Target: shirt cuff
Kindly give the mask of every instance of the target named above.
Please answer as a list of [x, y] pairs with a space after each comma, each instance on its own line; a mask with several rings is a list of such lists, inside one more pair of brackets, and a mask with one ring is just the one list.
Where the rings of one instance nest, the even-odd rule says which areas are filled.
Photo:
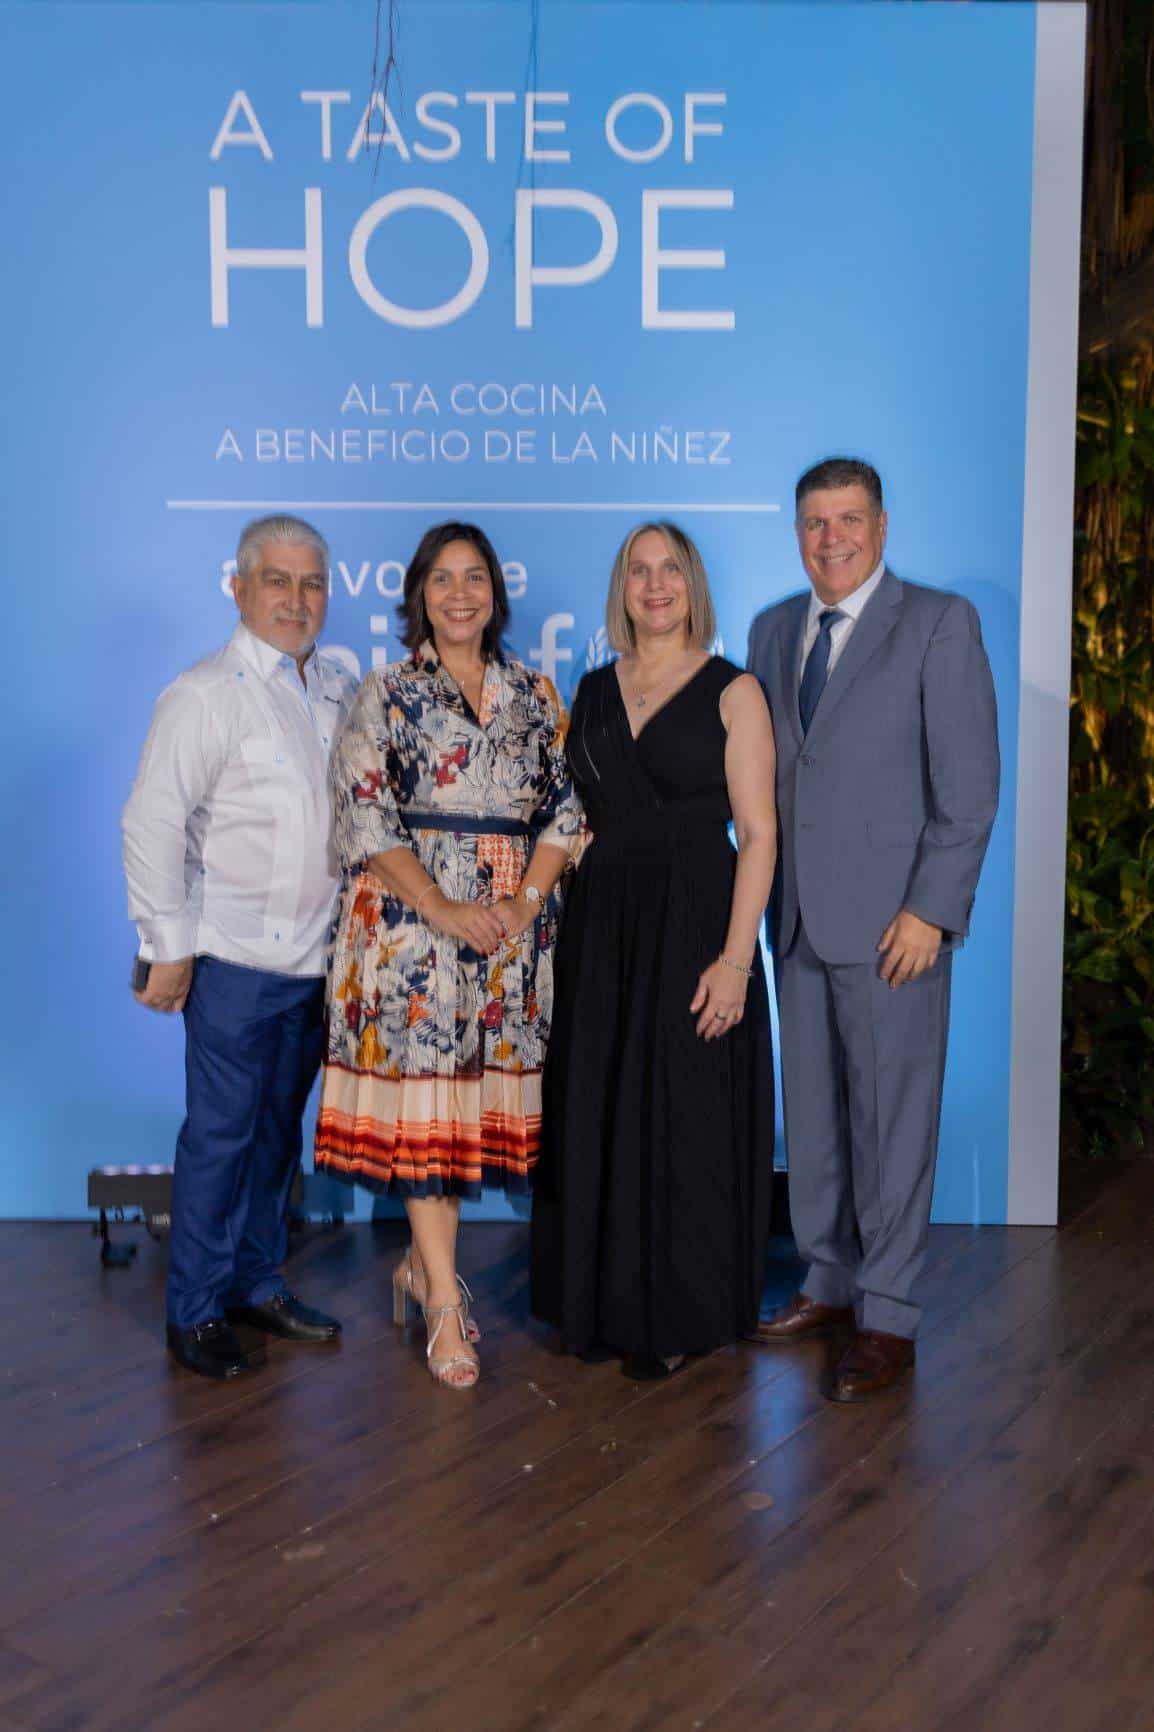
[[197, 931], [195, 923], [186, 913], [139, 922], [137, 928], [140, 941], [139, 955], [146, 960], [161, 963], [184, 961], [195, 954]]
[[568, 814], [553, 819], [533, 837], [534, 846], [547, 845], [558, 849], [573, 857], [581, 853], [582, 828], [579, 824], [575, 826], [572, 819]]
[[376, 855], [383, 855], [399, 848], [405, 848], [411, 853], [417, 856], [417, 849], [409, 833], [400, 824], [392, 825], [382, 818], [379, 822], [359, 827], [356, 834], [348, 839], [347, 847], [338, 843], [338, 855], [344, 872], [354, 873], [365, 869], [370, 858]]

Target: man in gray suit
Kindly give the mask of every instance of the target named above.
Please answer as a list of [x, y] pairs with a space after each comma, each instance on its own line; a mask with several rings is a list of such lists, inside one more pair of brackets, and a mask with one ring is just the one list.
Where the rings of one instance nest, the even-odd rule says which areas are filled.
[[878, 473], [865, 462], [835, 457], [806, 472], [797, 485], [796, 536], [813, 591], [766, 609], [751, 628], [749, 663], [768, 693], [776, 735], [780, 857], [770, 916], [779, 1003], [791, 1212], [799, 1253], [809, 1266], [800, 1292], [760, 1324], [754, 1340], [784, 1344], [856, 1322], [856, 1331], [825, 1392], [836, 1401], [855, 1401], [893, 1384], [913, 1365], [919, 1310], [912, 1293], [924, 1259], [934, 1175], [947, 1035], [952, 952], [966, 936], [975, 889], [997, 807], [999, 768], [994, 690], [975, 609], [959, 595], [899, 580], [883, 563], [887, 523]]

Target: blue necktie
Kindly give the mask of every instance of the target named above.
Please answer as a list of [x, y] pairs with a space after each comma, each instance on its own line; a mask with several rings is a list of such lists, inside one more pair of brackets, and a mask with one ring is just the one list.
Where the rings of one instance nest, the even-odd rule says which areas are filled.
[[846, 616], [838, 609], [827, 609], [818, 614], [818, 634], [805, 663], [799, 693], [799, 710], [803, 733], [807, 733], [828, 678], [832, 626]]

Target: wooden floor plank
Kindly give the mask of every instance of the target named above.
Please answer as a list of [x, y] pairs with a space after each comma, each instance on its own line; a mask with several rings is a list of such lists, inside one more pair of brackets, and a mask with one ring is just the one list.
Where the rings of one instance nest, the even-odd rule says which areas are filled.
[[[1016, 1663], [997, 1696], [987, 1692], [984, 1710], [990, 1732], [1014, 1732], [1025, 1723], [1045, 1726], [1058, 1732], [1148, 1732], [1154, 1719], [1154, 1685], [1151, 1662], [1154, 1626], [1154, 1506], [1148, 1504], [1144, 1520], [1131, 1526], [1125, 1541], [1103, 1570], [1081, 1577], [1076, 1600], [1064, 1618], [1033, 1620], [1017, 1628]], [[963, 1732], [963, 1724], [955, 1714], [948, 1732]]]
[[[1036, 1384], [1074, 1337], [1053, 1342], [1048, 1307], [1039, 1305], [1039, 1289], [1050, 1290], [1049, 1275], [1026, 1258], [962, 1313], [927, 1331], [920, 1345], [914, 1393], [899, 1392], [859, 1409], [845, 1410], [815, 1401], [815, 1425], [790, 1440], [767, 1461], [735, 1479], [722, 1496], [683, 1515], [652, 1542], [650, 1566], [687, 1572], [710, 1594], [719, 1630], [736, 1630], [750, 1605], [783, 1598], [798, 1619], [829, 1590], [823, 1559], [836, 1577], [862, 1547], [868, 1555], [891, 1521], [902, 1519], [895, 1505], [900, 1491], [910, 1498], [926, 1495], [962, 1453], [979, 1447], [1030, 1394], [1024, 1378], [1032, 1367]], [[1103, 1255], [1094, 1247], [1085, 1281], [1094, 1292]], [[895, 1479], [899, 1460], [916, 1445], [906, 1485]], [[805, 1581], [793, 1589], [786, 1557], [795, 1557]], [[820, 1352], [806, 1353], [815, 1385], [820, 1369]], [[829, 1537], [819, 1553], [814, 1550], [813, 1529]], [[1088, 1340], [1094, 1338], [1097, 1316], [1081, 1325]], [[812, 1509], [807, 1527], [795, 1535], [793, 1525]], [[1116, 1291], [1126, 1292], [1126, 1276], [1115, 1272]], [[784, 1550], [773, 1543], [789, 1535]]]
[[[1034, 1713], [1045, 1694], [1057, 1705], [1052, 1647], [1064, 1648], [1071, 1635], [1063, 1623], [1109, 1589], [1118, 1558], [1154, 1508], [1154, 1379], [1147, 1368], [1141, 1396], [1119, 1415], [1098, 1412], [1107, 1429], [1090, 1443], [1065, 1435], [1058, 1450], [1049, 1439], [1006, 1438], [1006, 1449], [1022, 1450], [1021, 1473], [974, 1475], [966, 1491], [975, 1526], [981, 1510], [987, 1542], [968, 1551], [961, 1542], [962, 1526], [950, 1515], [948, 1578], [940, 1570], [931, 1585], [930, 1613], [906, 1661], [857, 1720], [862, 1732], [881, 1732], [909, 1713], [911, 1703], [933, 1703], [926, 1732], [950, 1732], [968, 1725], [987, 1725], [1030, 1702]], [[939, 1521], [932, 1532], [914, 1535], [911, 1562], [937, 1561], [945, 1524]], [[1036, 1418], [1060, 1434], [1067, 1430], [1049, 1410]], [[1147, 1638], [1154, 1634], [1154, 1600], [1147, 1598]], [[1077, 1461], [1064, 1478], [1055, 1479], [1055, 1467]], [[1062, 1655], [1063, 1689], [1073, 1677]], [[1001, 1534], [1003, 1543], [993, 1549], [992, 1535]]]
[[[565, 1532], [550, 1530], [549, 1521], [617, 1479], [663, 1444], [676, 1448], [690, 1414], [715, 1427], [712, 1452], [701, 1465], [702, 1475], [733, 1471], [733, 1437], [724, 1404], [755, 1381], [782, 1370], [758, 1355], [714, 1357], [695, 1367], [701, 1390], [688, 1377], [641, 1392], [606, 1366], [586, 1373], [580, 1403], [539, 1411], [521, 1449], [506, 1448], [501, 1437], [472, 1470], [449, 1477], [439, 1497], [420, 1492], [429, 1464], [419, 1464], [410, 1483], [393, 1483], [379, 1501], [380, 1524], [372, 1541], [375, 1509], [361, 1506], [352, 1522], [337, 1519], [334, 1529], [354, 1528], [362, 1562], [354, 1574], [348, 1556], [343, 1558], [349, 1580], [316, 1599], [315, 1591], [329, 1579], [329, 1559], [315, 1565], [321, 1579], [301, 1588], [287, 1582], [254, 1606], [245, 1577], [236, 1578], [236, 1604], [218, 1581], [202, 1597], [215, 1611], [229, 1614], [193, 1637], [166, 1632], [160, 1616], [139, 1644], [172, 1661], [179, 1652], [183, 1675], [220, 1650], [218, 1673], [195, 1689], [211, 1691], [224, 1676], [236, 1682], [246, 1661], [223, 1651], [241, 1642], [254, 1620], [261, 1631], [279, 1611], [295, 1613], [285, 1639], [291, 1648], [315, 1646], [326, 1654], [354, 1658], [357, 1644], [391, 1656], [403, 1671], [414, 1642], [419, 1650], [424, 1639], [418, 1625], [435, 1597], [457, 1632], [449, 1667], [456, 1670], [489, 1653], [498, 1623], [511, 1640], [541, 1615], [541, 1582], [556, 1576], [562, 1559], [568, 1595], [638, 1544], [632, 1530], [609, 1534], [596, 1545], [578, 1514]], [[298, 1671], [286, 1673], [279, 1654], [281, 1631], [275, 1626], [255, 1658], [261, 1700], [283, 1687], [287, 1713], [308, 1693]], [[388, 1609], [385, 1628], [364, 1633], [356, 1611], [367, 1592]], [[477, 1500], [478, 1472], [484, 1481], [506, 1481]], [[309, 1534], [309, 1546], [327, 1542], [323, 1523]], [[274, 1655], [267, 1685], [260, 1669], [269, 1651]], [[460, 1508], [461, 1488], [472, 1490], [473, 1502]], [[43, 1691], [39, 1707], [44, 1711], [54, 1692]], [[556, 1448], [570, 1430], [574, 1441]], [[623, 1407], [611, 1421], [603, 1414]]]
[[[1102, 1441], [1111, 1429], [1112, 1411], [1101, 1399], [1136, 1353], [1141, 1355], [1143, 1405], [1134, 1422], [1145, 1433], [1154, 1413], [1154, 1330], [1146, 1325], [1140, 1346], [1134, 1340], [1122, 1319], [1098, 1367], [1073, 1365], [1059, 1384], [998, 1435], [994, 1446], [956, 1476], [956, 1482], [931, 1499], [787, 1640], [778, 1613], [784, 1593], [770, 1607], [738, 1624], [734, 1634], [747, 1640], [756, 1622], [773, 1633], [773, 1645], [754, 1682], [722, 1711], [719, 1725], [784, 1727], [774, 1705], [781, 1690], [803, 1685], [819, 1659], [826, 1700], [856, 1732], [880, 1732], [907, 1722], [913, 1703], [920, 1702], [918, 1732], [937, 1732], [937, 1704], [949, 1705], [951, 1690], [983, 1673], [981, 1630], [990, 1641], [992, 1601], [987, 1591], [1010, 1551], [1029, 1542], [1022, 1527], [1032, 1519], [1041, 1526], [1063, 1480], [1086, 1453], [1110, 1462], [1113, 1454]], [[1154, 1491], [1154, 1478], [1136, 1474], [1114, 1506], [1121, 1522], [1143, 1513]], [[1108, 1546], [1114, 1515], [1102, 1505], [1099, 1536]], [[908, 1687], [900, 1682], [903, 1667], [910, 1667]]]
[[[486, 1405], [435, 1388], [427, 1378], [418, 1387], [431, 1403], [405, 1437], [392, 1437], [378, 1458], [355, 1444], [343, 1459], [320, 1465], [297, 1484], [271, 1488], [212, 1529], [212, 1544], [224, 1547], [223, 1555], [207, 1547], [204, 1532], [191, 1532], [108, 1595], [95, 1588], [89, 1618], [90, 1644], [111, 1626], [132, 1637], [144, 1656], [136, 1671], [137, 1686], [199, 1666], [326, 1590], [338, 1610], [341, 1583], [352, 1579], [351, 1603], [358, 1602], [358, 1580], [373, 1561], [389, 1559], [379, 1572], [386, 1597], [404, 1604], [417, 1590], [409, 1583], [405, 1557], [442, 1515], [452, 1524], [463, 1504], [459, 1530], [465, 1547], [457, 1568], [469, 1558], [472, 1524], [491, 1505], [532, 1516], [532, 1501], [526, 1494], [530, 1451], [548, 1455], [571, 1433], [582, 1434], [621, 1403], [639, 1399], [634, 1387], [604, 1378], [599, 1396], [563, 1402], [540, 1387], [519, 1386], [506, 1397], [496, 1377], [487, 1384]], [[74, 1615], [64, 1607], [59, 1615], [37, 1611], [18, 1632], [47, 1659], [66, 1654]], [[625, 1449], [590, 1454], [576, 1496], [622, 1472], [630, 1458]], [[64, 1714], [81, 1692], [66, 1685], [41, 1691], [38, 1711]], [[531, 1485], [566, 1499], [566, 1484], [553, 1473]], [[448, 1555], [435, 1567], [430, 1588], [443, 1587]], [[258, 1597], [251, 1592], [252, 1573], [264, 1571], [265, 1588]], [[89, 1648], [89, 1664], [100, 1673], [100, 1655]], [[487, 1407], [493, 1423], [481, 1425]]]
[[322, 1367], [280, 1386], [271, 1383], [256, 1394], [58, 1488], [31, 1513], [21, 1531], [19, 1551], [0, 1560], [0, 1595], [6, 1618], [34, 1616], [51, 1603], [52, 1584], [72, 1557], [71, 1592], [89, 1582], [98, 1589], [109, 1554], [121, 1562], [140, 1562], [193, 1528], [212, 1528], [215, 1549], [237, 1513], [259, 1507], [258, 1520], [271, 1510], [275, 1524], [270, 1541], [289, 1534], [370, 1499], [396, 1499], [427, 1475], [452, 1474], [473, 1456], [516, 1444], [519, 1430], [535, 1424], [551, 1397], [545, 1383], [553, 1368], [544, 1353], [526, 1368], [520, 1343], [489, 1341], [490, 1376], [468, 1404], [433, 1386], [407, 1345], [389, 1338], [357, 1378], [344, 1364]]
[[[777, 1500], [773, 1492], [758, 1484], [756, 1472], [736, 1480], [726, 1492], [724, 1502], [739, 1511], [736, 1529], [739, 1557], [754, 1560], [754, 1569], [761, 1569], [766, 1549], [764, 1528], [778, 1519]], [[717, 1532], [709, 1528], [687, 1546], [677, 1529], [685, 1524], [674, 1524], [663, 1537], [638, 1555], [663, 1581], [673, 1574], [712, 1581], [717, 1565]], [[790, 1488], [802, 1509], [831, 1477], [831, 1464], [815, 1446], [812, 1431], [794, 1435], [787, 1446], [796, 1453], [800, 1480]], [[749, 1583], [743, 1582], [736, 1596], [737, 1621], [715, 1623], [716, 1632], [764, 1642], [775, 1638], [755, 1629], [756, 1620], [741, 1621], [749, 1606]], [[845, 1507], [835, 1506], [838, 1524], [856, 1516], [877, 1521], [877, 1505], [883, 1501], [864, 1487], [849, 1494]], [[829, 1431], [834, 1440], [849, 1442], [849, 1459], [856, 1459], [864, 1442], [860, 1431]], [[886, 1428], [884, 1405], [878, 1405], [851, 1416], [870, 1427]], [[463, 1707], [463, 1692], [438, 1698], [437, 1711], [447, 1720]], [[1027, 1272], [1036, 1278], [1018, 1284], [1025, 1294], [1021, 1301], [1034, 1316], [1038, 1300], [1036, 1271]], [[848, 1415], [819, 1404], [828, 1427], [843, 1426]], [[1101, 1247], [1091, 1234], [1085, 1248], [1091, 1270], [1101, 1258]], [[1020, 1310], [993, 1307], [1011, 1327], [1022, 1320]], [[529, 1645], [525, 1642], [507, 1664], [515, 1672]], [[976, 1345], [969, 1356], [975, 1365], [985, 1359], [985, 1349]], [[777, 1470], [784, 1448], [769, 1458], [779, 1490]], [[603, 1503], [620, 1495], [625, 1488], [618, 1486], [595, 1502]], [[1047, 1238], [1039, 1246], [1035, 1240], [1035, 1256], [1046, 1251]], [[716, 1506], [716, 1500], [703, 1506], [707, 1518]], [[772, 1606], [763, 1621], [776, 1624]], [[533, 1642], [542, 1638], [537, 1630]]]
[[[538, 1629], [512, 1652], [498, 1663], [501, 1677], [494, 1687], [494, 1701], [502, 1701], [502, 1711], [510, 1728], [523, 1722], [517, 1715], [525, 1714], [525, 1723], [532, 1723], [535, 1711], [534, 1705], [523, 1698], [522, 1690], [528, 1680], [534, 1680], [534, 1668], [527, 1668], [525, 1662], [528, 1652], [535, 1652], [544, 1638], [544, 1630]], [[587, 1529], [599, 1534], [607, 1502], [620, 1502], [620, 1497], [629, 1495], [629, 1484], [625, 1481], [592, 1502], [587, 1511]], [[437, 1702], [428, 1704], [430, 1715], [436, 1715], [439, 1720], [451, 1720], [457, 1711], [463, 1711], [465, 1691], [461, 1689], [446, 1696], [437, 1697]], [[603, 1591], [599, 1585], [594, 1585], [583, 1597], [593, 1604], [599, 1601]], [[540, 1680], [535, 1680], [535, 1689], [561, 1689], [555, 1677], [552, 1685], [542, 1685]], [[569, 1607], [563, 1616], [566, 1625], [571, 1622], [575, 1607]], [[654, 1578], [664, 1581], [668, 1578], [659, 1568]], [[676, 1510], [678, 1500], [672, 1500], [666, 1508]], [[810, 1406], [814, 1406], [813, 1391], [807, 1391]], [[687, 1587], [680, 1604], [685, 1604], [690, 1594]], [[587, 1655], [587, 1670], [593, 1666], [593, 1658]], [[469, 1685], [470, 1702], [475, 1698], [475, 1690]], [[816, 1474], [816, 1484], [821, 1484], [821, 1473]], [[820, 1399], [816, 1399], [816, 1408], [821, 1408]], [[755, 1498], [755, 1503], [761, 1503], [761, 1498]], [[563, 1632], [559, 1638], [563, 1646]], [[640, 1576], [637, 1580], [649, 1580]], [[430, 1723], [436, 1723], [431, 1717]]]
[[[216, 1722], [281, 1732], [477, 1729], [606, 1732], [797, 1727], [816, 1732], [1018, 1732], [1043, 1704], [1050, 1732], [1150, 1728], [1154, 1515], [1154, 1320], [1144, 1303], [1154, 1256], [1154, 1167], [1144, 1164], [1089, 1185], [1063, 1229], [934, 1228], [924, 1283], [925, 1326], [913, 1385], [862, 1409], [832, 1410], [819, 1394], [820, 1347], [779, 1353], [739, 1346], [694, 1362], [666, 1385], [629, 1385], [615, 1363], [590, 1367], [558, 1356], [551, 1334], [528, 1321], [524, 1224], [465, 1228], [462, 1247], [485, 1327], [482, 1383], [468, 1396], [436, 1389], [422, 1370], [418, 1336], [390, 1326], [387, 1285], [402, 1227], [308, 1234], [294, 1254], [293, 1284], [346, 1319], [346, 1340], [332, 1355], [274, 1344], [264, 1371], [241, 1388], [207, 1386], [166, 1366], [162, 1354], [163, 1248], [146, 1243], [132, 1269], [102, 1272], [82, 1228], [0, 1226], [14, 1280], [0, 1297], [0, 1325], [16, 1324], [0, 1397], [11, 1441], [0, 1469], [0, 1732], [199, 1732]], [[798, 1267], [777, 1243], [766, 1298], [790, 1291]]]

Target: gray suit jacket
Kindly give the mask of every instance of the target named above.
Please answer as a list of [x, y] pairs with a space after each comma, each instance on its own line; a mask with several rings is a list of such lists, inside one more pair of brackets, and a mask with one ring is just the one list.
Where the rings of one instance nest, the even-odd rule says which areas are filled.
[[887, 569], [837, 661], [803, 742], [798, 704], [800, 657], [809, 593], [789, 598], [758, 615], [750, 632], [749, 665], [767, 692], [776, 735], [779, 866], [769, 913], [776, 954], [787, 952], [801, 918], [815, 952], [827, 963], [858, 963], [875, 959], [877, 940], [902, 907], [943, 928], [948, 942], [959, 943], [968, 930], [971, 907], [998, 800], [999, 768], [995, 695], [977, 612], [962, 596], [900, 580]]

